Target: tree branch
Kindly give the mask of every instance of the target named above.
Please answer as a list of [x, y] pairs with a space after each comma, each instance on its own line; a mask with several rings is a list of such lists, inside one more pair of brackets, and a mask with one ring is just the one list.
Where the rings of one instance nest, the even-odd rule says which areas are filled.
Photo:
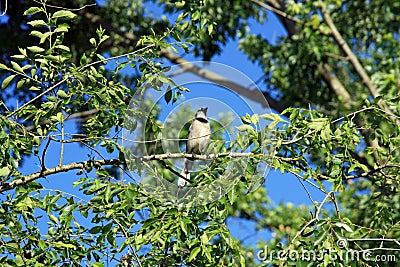
[[[103, 159], [101, 160], [90, 160], [81, 162], [77, 162], [52, 168], [46, 168], [32, 174], [18, 178], [14, 180], [9, 183], [4, 183], [0, 185], [0, 193], [16, 188], [18, 186], [24, 185], [37, 179], [46, 177], [46, 176], [59, 173], [77, 169], [84, 169], [88, 167], [92, 167], [99, 168], [103, 166], [118, 166], [124, 163], [117, 159]], [[219, 157], [228, 157], [235, 158], [239, 157], [260, 156], [268, 156], [264, 154], [245, 153], [233, 152], [231, 153], [224, 153], [205, 155], [201, 155], [185, 153], [177, 153], [169, 154], [171, 153], [144, 156], [136, 158], [142, 161], [147, 161], [156, 160], [161, 161], [170, 158], [184, 158], [206, 160], [215, 159]]]
[[187, 158], [193, 160], [197, 159], [200, 160], [209, 160], [218, 158], [223, 157], [240, 158], [238, 157], [260, 156], [268, 156], [265, 154], [257, 154], [249, 152], [229, 152], [231, 153], [226, 152], [228, 153], [207, 154], [199, 155], [201, 154], [179, 153], [168, 153], [162, 154], [148, 155], [140, 157], [137, 158], [142, 161], [161, 160], [170, 159], [183, 158]]
[[76, 169], [84, 169], [88, 167], [94, 167], [99, 168], [102, 166], [113, 165], [117, 166], [123, 163], [117, 159], [111, 159], [109, 160], [92, 160], [81, 162], [77, 162], [53, 168], [44, 169], [29, 175], [14, 180], [9, 183], [2, 183], [0, 186], [0, 193], [9, 190], [13, 189], [19, 186], [27, 184], [37, 179], [46, 177], [48, 175], [65, 172]]
[[323, 5], [323, 3], [319, 0], [323, 17], [326, 23], [332, 32], [332, 35], [353, 66], [358, 74], [361, 78], [364, 83], [367, 87], [371, 95], [375, 98], [379, 96], [377, 91], [371, 80], [353, 52], [341, 35], [337, 29], [331, 18], [329, 14]]
[[[224, 87], [228, 88], [241, 95], [251, 100], [261, 104], [264, 107], [266, 107], [265, 103], [261, 97], [257, 95], [258, 90], [256, 89], [251, 90], [241, 85], [231, 81], [224, 77], [218, 74], [208, 70], [201, 68], [166, 49], [160, 49], [159, 55], [166, 58], [171, 62], [180, 66], [183, 70], [194, 74], [199, 77], [203, 78]], [[113, 26], [108, 22], [103, 19], [99, 16], [86, 12], [81, 12], [81, 15], [92, 23], [96, 23], [100, 25], [107, 30], [115, 33], [125, 38], [130, 41], [133, 46], [137, 43], [140, 38], [132, 33], [122, 31]], [[286, 109], [280, 103], [267, 93], [263, 93], [265, 97], [269, 103], [270, 107], [275, 110], [280, 112]]]
[[[226, 78], [214, 72], [201, 68], [177, 55], [170, 51], [166, 49], [162, 49], [159, 53], [159, 55], [165, 57], [173, 63], [178, 65], [184, 71], [189, 72], [197, 76], [207, 80], [215, 83], [225, 88], [227, 88], [251, 100], [261, 104], [263, 107], [267, 107], [261, 97], [260, 100], [261, 93], [258, 95], [259, 89], [249, 89]], [[276, 106], [271, 105], [279, 102], [277, 101], [272, 101], [269, 103], [274, 110], [282, 110], [282, 107]], [[273, 99], [268, 93], [263, 93], [268, 96], [270, 100]]]
[[[297, 23], [302, 24], [304, 23], [296, 18], [294, 19], [296, 20], [290, 19], [294, 17], [289, 17], [286, 12], [285, 13], [286, 7], [284, 1], [280, 0], [269, 0], [265, 1], [271, 6], [266, 5], [266, 7], [263, 7], [274, 12], [286, 30], [290, 39], [292, 36], [298, 34], [299, 30], [296, 25]], [[271, 7], [275, 8], [274, 9], [273, 11], [270, 7]]]
[[[254, 3], [255, 3], [261, 7], [262, 7], [273, 12], [279, 16], [283, 18], [287, 19], [291, 21], [299, 24], [303, 24], [304, 23], [300, 20], [292, 16], [291, 16], [283, 11], [282, 6], [283, 3], [278, 1], [267, 1], [274, 4], [272, 5], [274, 6], [270, 6], [257, 0], [250, 0]], [[274, 7], [277, 6], [279, 7]]]
[[339, 80], [333, 73], [332, 70], [328, 64], [324, 63], [320, 63], [319, 65], [318, 63], [318, 70], [322, 77], [325, 82], [328, 86], [338, 97], [344, 103], [349, 107], [353, 106], [354, 104], [353, 100], [352, 100], [350, 95], [343, 85]]
[[[251, 1], [264, 8], [274, 12], [285, 28], [288, 34], [289, 39], [294, 35], [299, 33], [299, 29], [297, 28], [296, 24], [304, 24], [302, 21], [289, 15], [284, 11], [286, 8], [284, 2], [279, 0], [268, 0], [268, 5], [257, 0], [251, 0]], [[347, 91], [343, 85], [327, 64], [320, 63], [318, 66], [318, 70], [327, 86], [346, 104], [351, 106], [354, 104], [349, 93]], [[265, 95], [268, 102], [273, 106], [278, 108], [274, 110], [281, 112], [287, 107], [282, 107], [281, 103], [273, 99], [269, 99], [270, 95]]]

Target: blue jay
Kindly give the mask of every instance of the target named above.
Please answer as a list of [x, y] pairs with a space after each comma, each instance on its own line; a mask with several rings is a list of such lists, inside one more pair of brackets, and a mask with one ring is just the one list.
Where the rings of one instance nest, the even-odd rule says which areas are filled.
[[[201, 154], [205, 153], [210, 141], [211, 130], [210, 129], [210, 125], [207, 118], [207, 112], [208, 108], [204, 107], [197, 110], [195, 117], [189, 129], [189, 132], [186, 144], [186, 153], [195, 154]], [[194, 161], [189, 159], [185, 159], [184, 164], [184, 168], [180, 174], [188, 180], [186, 180], [179, 176], [178, 182], [178, 186], [182, 187], [186, 185], [190, 179], [190, 172], [193, 166]]]

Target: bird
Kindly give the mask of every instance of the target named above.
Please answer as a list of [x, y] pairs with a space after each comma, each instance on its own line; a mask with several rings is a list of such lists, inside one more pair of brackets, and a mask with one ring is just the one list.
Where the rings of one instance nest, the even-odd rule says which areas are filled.
[[[207, 118], [207, 107], [202, 107], [197, 110], [193, 121], [190, 127], [186, 144], [186, 153], [193, 154], [204, 154], [210, 142], [211, 129], [209, 122]], [[178, 182], [178, 186], [181, 187], [185, 186], [190, 180], [190, 172], [193, 166], [194, 161], [189, 159], [185, 159], [183, 169], [180, 175], [186, 178], [186, 180], [179, 176]]]

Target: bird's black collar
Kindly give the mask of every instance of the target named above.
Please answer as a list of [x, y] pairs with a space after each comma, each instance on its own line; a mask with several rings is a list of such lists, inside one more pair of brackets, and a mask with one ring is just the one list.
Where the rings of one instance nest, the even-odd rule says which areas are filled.
[[208, 122], [208, 120], [204, 118], [195, 118], [195, 120], [197, 120], [201, 122], [206, 123]]

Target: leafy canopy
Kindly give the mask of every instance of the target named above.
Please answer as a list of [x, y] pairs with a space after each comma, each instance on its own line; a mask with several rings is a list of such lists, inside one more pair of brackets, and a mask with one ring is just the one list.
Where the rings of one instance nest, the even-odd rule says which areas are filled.
[[[109, 1], [97, 6], [78, 0], [62, 4], [44, 1], [12, 1], [7, 8], [8, 22], [1, 24], [0, 45], [2, 53], [1, 71], [0, 190], [0, 265], [5, 266], [104, 266], [108, 264], [122, 266], [259, 266], [263, 260], [259, 251], [283, 251], [282, 257], [272, 257], [267, 263], [306, 266], [310, 260], [288, 257], [295, 252], [301, 256], [303, 251], [333, 251], [311, 260], [318, 266], [368, 266], [380, 256], [399, 255], [400, 218], [399, 183], [400, 155], [399, 54], [398, 38], [400, 4], [395, 1], [264, 1], [158, 1]], [[124, 177], [130, 179], [120, 140], [121, 127], [145, 127], [145, 134], [156, 138], [163, 128], [157, 107], [146, 125], [124, 125], [129, 99], [140, 90], [165, 90], [165, 103], [177, 101], [186, 89], [178, 86], [166, 75], [169, 65], [186, 62], [180, 55], [183, 51], [207, 60], [224, 51], [224, 44], [233, 39], [238, 40], [239, 49], [263, 70], [265, 86], [262, 93], [277, 113], [241, 117], [243, 123], [234, 142], [240, 148], [244, 138], [249, 141], [242, 149], [253, 149], [243, 176], [222, 199], [199, 206], [182, 206], [166, 205], [132, 180], [121, 182]], [[249, 183], [256, 173], [266, 141], [260, 131], [274, 132], [276, 154], [272, 161], [264, 161], [277, 170], [294, 175], [303, 185], [312, 202], [310, 207], [272, 203], [264, 186], [248, 194]], [[252, 34], [250, 20], [262, 22], [275, 13], [287, 34], [273, 43], [261, 35]], [[248, 243], [233, 237], [228, 224], [230, 220], [251, 222], [257, 231], [267, 230], [273, 237]], [[218, 175], [218, 166], [230, 165], [230, 156], [220, 156], [214, 165], [201, 174], [208, 179]], [[59, 178], [61, 173], [75, 189], [47, 188], [45, 181]], [[173, 182], [177, 175], [169, 171], [163, 158], [155, 168]], [[336, 256], [346, 252], [371, 253], [354, 261]], [[147, 7], [159, 4], [169, 16], [157, 17]], [[76, 149], [80, 159], [69, 161], [63, 157], [67, 149]], [[306, 184], [318, 189], [325, 197], [316, 201], [308, 191]], [[268, 120], [268, 128], [255, 130], [259, 120]], [[216, 153], [229, 153], [229, 146], [218, 146]], [[135, 171], [141, 171], [143, 163], [128, 164]], [[158, 145], [151, 151], [157, 155], [163, 152]], [[79, 118], [75, 128], [69, 120]], [[176, 121], [180, 120], [184, 114], [176, 114]], [[201, 68], [186, 71], [201, 73]]]

